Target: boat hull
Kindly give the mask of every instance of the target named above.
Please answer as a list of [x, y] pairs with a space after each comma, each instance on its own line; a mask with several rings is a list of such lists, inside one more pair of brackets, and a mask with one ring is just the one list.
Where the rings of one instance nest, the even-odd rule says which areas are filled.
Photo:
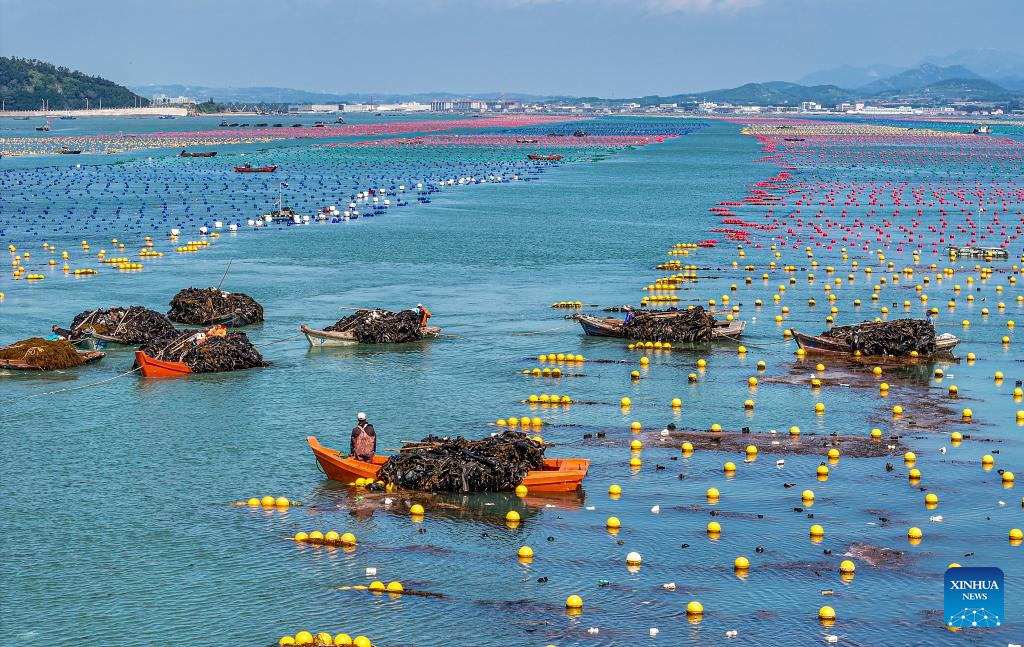
[[276, 164], [272, 166], [262, 167], [234, 167], [235, 172], [242, 173], [268, 173], [276, 171], [277, 167]]
[[[572, 492], [580, 489], [589, 467], [589, 459], [570, 458], [568, 459], [544, 459], [544, 470], [530, 470], [522, 482], [531, 493], [549, 493]], [[366, 462], [342, 456], [340, 452], [321, 445], [315, 436], [308, 436], [307, 441], [321, 467], [329, 479], [348, 484], [352, 483], [358, 478], [376, 478], [382, 465], [387, 461], [387, 456], [374, 456], [372, 462]]]
[[[626, 338], [622, 329], [624, 321], [611, 317], [601, 318], [588, 315], [581, 314], [576, 317], [586, 335], [591, 336], [619, 338]], [[717, 321], [713, 331], [711, 340], [737, 337], [741, 336], [745, 328], [745, 321], [734, 320], [730, 322], [726, 321]]]
[[[360, 343], [352, 331], [342, 331], [342, 332], [313, 329], [301, 324], [300, 329], [307, 339], [310, 345], [314, 347], [323, 346], [348, 346], [355, 345]], [[424, 328], [424, 338], [431, 337], [438, 337], [441, 331], [440, 327], [430, 326]]]
[[[40, 371], [45, 370], [29, 364], [23, 360], [7, 359], [0, 359], [0, 370]], [[105, 357], [105, 353], [98, 351], [78, 351], [79, 356], [84, 360], [86, 364], [95, 362]]]
[[161, 377], [179, 377], [185, 375], [191, 374], [192, 370], [185, 364], [181, 362], [158, 360], [147, 356], [144, 351], [138, 350], [135, 354], [136, 363], [141, 370], [143, 376], [148, 378]]
[[[799, 347], [804, 350], [806, 354], [819, 355], [852, 356], [854, 355], [847, 344], [826, 337], [809, 335], [793, 330], [792, 334]], [[950, 352], [961, 341], [953, 335], [945, 333], [936, 337], [936, 344], [935, 353]]]

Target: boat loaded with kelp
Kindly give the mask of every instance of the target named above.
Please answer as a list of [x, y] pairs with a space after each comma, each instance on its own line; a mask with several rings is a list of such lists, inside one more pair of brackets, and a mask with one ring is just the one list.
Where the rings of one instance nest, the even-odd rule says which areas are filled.
[[893, 321], [871, 321], [845, 326], [836, 326], [817, 336], [809, 335], [792, 330], [793, 338], [805, 353], [819, 355], [840, 355], [862, 357], [928, 357], [938, 354], [949, 353], [961, 340], [950, 333], [936, 334], [934, 326], [930, 321], [923, 319], [898, 319]]
[[601, 317], [581, 313], [574, 316], [588, 336], [636, 339], [647, 341], [688, 342], [693, 343], [740, 337], [745, 329], [745, 322], [740, 320], [717, 320], [709, 313], [701, 308], [699, 313], [693, 315], [694, 310], [643, 312], [634, 314], [629, 323], [621, 319], [610, 317]]

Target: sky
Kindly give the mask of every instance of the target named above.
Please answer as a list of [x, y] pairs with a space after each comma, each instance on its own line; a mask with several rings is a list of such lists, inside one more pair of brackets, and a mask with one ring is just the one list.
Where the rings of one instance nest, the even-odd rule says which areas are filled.
[[726, 88], [753, 81], [796, 80], [807, 73], [844, 64], [914, 65], [927, 55], [944, 55], [963, 48], [991, 48], [1024, 54], [1024, 0], [535, 0], [0, 0], [0, 55], [36, 58], [133, 86], [174, 83], [220, 87], [273, 86], [334, 93], [503, 92], [619, 98]]

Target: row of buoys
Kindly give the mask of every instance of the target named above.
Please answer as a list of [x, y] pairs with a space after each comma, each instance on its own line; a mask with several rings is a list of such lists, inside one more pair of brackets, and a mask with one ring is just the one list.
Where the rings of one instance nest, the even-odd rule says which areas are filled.
[[307, 631], [301, 631], [293, 636], [285, 636], [280, 638], [278, 642], [279, 647], [302, 646], [328, 647], [333, 646], [372, 647], [372, 642], [366, 637], [358, 634], [354, 639], [344, 632], [333, 635], [327, 632], [322, 632], [315, 635]]
[[581, 363], [585, 361], [585, 357], [579, 354], [565, 353], [550, 353], [539, 355], [537, 359], [540, 363], [549, 362], [568, 362]]
[[334, 530], [330, 530], [325, 533], [320, 531], [313, 531], [309, 533], [299, 531], [291, 538], [298, 543], [308, 543], [317, 545], [340, 546], [356, 546], [356, 538], [354, 534], [350, 533], [346, 533], [340, 534]]

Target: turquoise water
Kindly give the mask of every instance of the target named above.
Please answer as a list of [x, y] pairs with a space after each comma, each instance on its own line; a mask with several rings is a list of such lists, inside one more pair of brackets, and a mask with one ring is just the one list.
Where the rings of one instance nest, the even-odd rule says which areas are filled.
[[[704, 279], [677, 292], [683, 305], [721, 298], [735, 282], [749, 353], [740, 357], [732, 344], [654, 354], [640, 382], [628, 379], [640, 358], [619, 341], [587, 338], [550, 303], [570, 299], [603, 306], [637, 302], [669, 245], [709, 238], [709, 205], [742, 197], [747, 185], [778, 172], [735, 124], [716, 123], [681, 138], [545, 171], [533, 182], [490, 183], [448, 190], [377, 219], [225, 235], [200, 254], [165, 255], [134, 276], [108, 271], [80, 281], [53, 276], [36, 285], [0, 278], [0, 340], [22, 339], [97, 306], [139, 303], [160, 310], [181, 287], [215, 285], [232, 260], [224, 288], [253, 294], [266, 308], [267, 322], [248, 331], [272, 368], [175, 380], [144, 380], [133, 374], [77, 391], [130, 369], [131, 349], [110, 348], [104, 361], [68, 374], [0, 376], [3, 495], [0, 642], [12, 644], [270, 644], [299, 630], [364, 633], [380, 645], [516, 645], [721, 644], [728, 629], [750, 644], [809, 644], [835, 633], [843, 644], [1001, 644], [1022, 637], [1021, 548], [1009, 546], [1005, 533], [1022, 522], [1018, 488], [1003, 490], [997, 473], [982, 471], [979, 457], [998, 448], [997, 465], [1020, 473], [1024, 450], [1010, 390], [1021, 375], [1019, 334], [1008, 348], [997, 343], [1009, 319], [1024, 320], [1005, 273], [987, 280], [980, 295], [995, 301], [994, 284], [1004, 284], [1005, 312], [980, 316], [981, 302], [939, 315], [939, 326], [964, 338], [957, 354], [978, 353], [977, 362], [946, 365], [942, 383], [925, 371], [886, 369], [891, 395], [881, 399], [876, 389], [762, 383], [752, 396], [746, 378], [812, 374], [813, 362], [797, 367], [782, 328], [824, 329], [824, 297], [800, 275], [784, 299], [794, 312], [779, 326], [771, 296], [789, 275], [768, 269], [768, 246], [741, 259], [730, 243], [675, 259], [697, 264]], [[483, 436], [509, 415], [539, 415], [552, 456], [584, 456], [593, 460], [583, 496], [551, 499], [492, 495], [438, 500], [413, 494], [393, 494], [391, 504], [323, 479], [304, 441], [308, 433], [341, 448], [357, 411], [367, 411], [385, 448], [429, 433]], [[733, 453], [646, 447], [640, 472], [629, 471], [630, 422], [641, 421], [648, 446], [659, 428], [671, 420], [686, 428], [802, 429], [805, 443], [830, 433], [866, 435], [872, 426], [904, 436], [940, 506], [929, 512], [898, 457], [841, 458], [824, 484], [813, 477], [822, 455], [787, 455], [781, 471], [767, 442], [754, 464]], [[333, 323], [350, 306], [409, 307], [425, 302], [446, 335], [436, 342], [397, 348], [311, 349], [295, 334], [299, 323]], [[981, 633], [950, 634], [942, 626], [942, 572], [953, 561], [1005, 570], [1007, 625]], [[860, 560], [853, 581], [841, 582], [837, 565], [854, 542], [908, 551], [906, 566], [876, 568]], [[626, 364], [586, 364], [557, 380], [518, 375], [546, 352], [570, 352]], [[315, 529], [353, 532], [360, 542], [355, 552], [298, 546], [287, 537]], [[859, 297], [866, 305], [841, 309], [840, 324], [874, 317], [870, 281], [861, 276], [838, 289], [843, 305]], [[950, 381], [977, 416], [973, 424], [931, 424]], [[379, 596], [335, 587], [369, 583], [368, 566], [382, 579], [445, 597]], [[606, 404], [531, 411], [522, 398], [552, 392]], [[303, 501], [285, 512], [233, 507], [229, 503], [267, 494]], [[711, 509], [720, 510], [721, 538], [709, 540], [704, 530]], [[838, 624], [822, 628], [815, 616], [824, 603], [837, 608]], [[584, 597], [583, 615], [567, 616], [563, 601], [572, 593]], [[705, 606], [700, 624], [687, 622], [685, 605], [696, 598]], [[735, 576], [731, 563], [742, 554], [753, 564], [746, 579]], [[425, 521], [414, 524], [406, 513], [412, 501], [427, 506]], [[796, 513], [804, 487], [818, 493], [814, 507]], [[926, 540], [916, 547], [905, 541], [908, 526], [922, 527]], [[812, 522], [825, 525], [825, 541], [813, 544], [806, 536]], [[520, 545], [532, 546], [537, 557], [527, 566], [514, 557]], [[638, 572], [627, 571], [624, 557], [632, 550], [644, 555]], [[610, 514], [621, 518], [624, 529], [613, 537], [603, 527]], [[700, 357], [709, 363], [696, 385], [686, 380]], [[974, 436], [956, 449], [947, 440], [954, 428]], [[516, 530], [502, 523], [511, 508], [524, 518]], [[723, 491], [713, 508], [703, 498], [708, 486]], [[745, 263], [758, 266], [752, 285], [743, 285]], [[851, 259], [879, 267], [874, 256], [851, 251]], [[888, 409], [900, 402], [908, 411], [894, 423]], [[721, 474], [726, 460], [740, 464], [735, 478]], [[618, 501], [605, 494], [611, 482], [624, 488]], [[779, 260], [807, 267], [801, 252]], [[811, 293], [822, 300], [816, 311], [804, 305]], [[678, 416], [668, 404], [674, 396], [684, 401]], [[628, 413], [617, 406], [623, 395], [634, 401]], [[994, 370], [1007, 373], [1003, 385], [992, 384]], [[605, 430], [608, 443], [582, 437]], [[751, 415], [741, 405], [749, 397], [758, 403]], [[928, 290], [941, 305], [945, 288]], [[969, 330], [949, 327], [967, 316]]]

